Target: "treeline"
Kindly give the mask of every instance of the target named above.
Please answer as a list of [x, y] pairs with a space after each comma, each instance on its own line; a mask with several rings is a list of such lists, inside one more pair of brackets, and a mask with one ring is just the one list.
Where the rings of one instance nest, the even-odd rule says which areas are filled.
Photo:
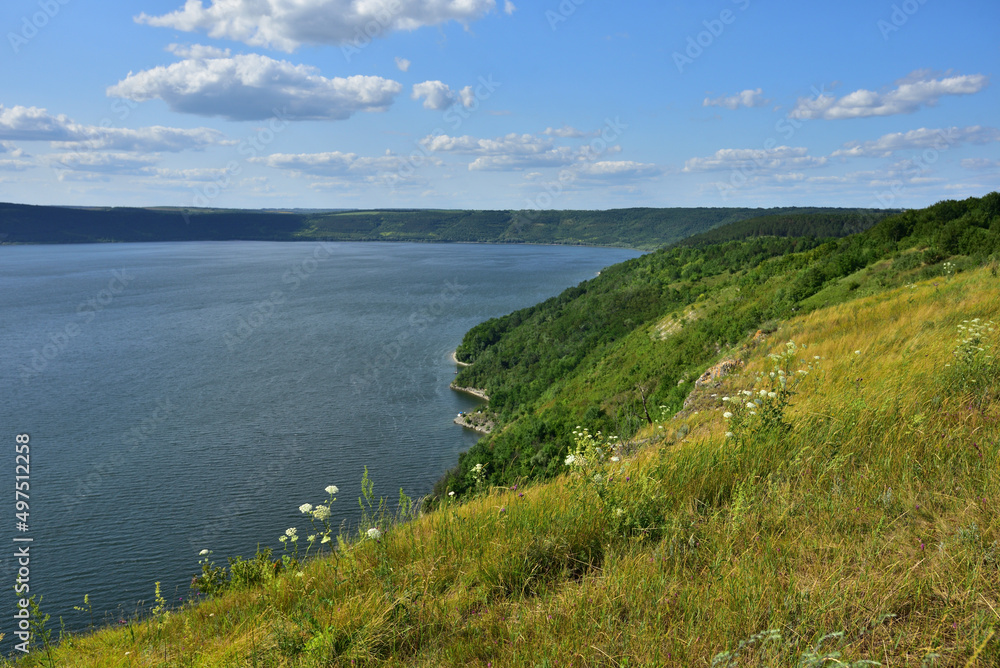
[[797, 216], [806, 213], [839, 217], [856, 215], [851, 209], [784, 208], [761, 209], [743, 208], [640, 208], [599, 211], [480, 211], [476, 210], [264, 211], [209, 209], [138, 208], [79, 208], [0, 204], [0, 243], [74, 243], [206, 240], [281, 240], [456, 242], [557, 244], [612, 246], [651, 250], [730, 223], [757, 218]]
[[[499, 418], [497, 429], [460, 457], [459, 465], [440, 480], [434, 492], [465, 491], [470, 485], [472, 467], [482, 463], [492, 484], [506, 486], [519, 479], [540, 479], [559, 473], [574, 427], [579, 425], [628, 438], [643, 424], [679, 410], [699, 372], [728, 347], [769, 324], [804, 311], [931, 276], [942, 275], [1000, 257], [1000, 193], [940, 204], [887, 217], [865, 231], [837, 239], [814, 237], [816, 216], [780, 217], [781, 236], [744, 237], [752, 227], [743, 222], [711, 233], [728, 240], [715, 244], [683, 242], [603, 270], [601, 275], [540, 304], [481, 324], [468, 331], [456, 355], [469, 364], [456, 378], [456, 384], [485, 389]], [[827, 231], [847, 231], [852, 223], [837, 216], [821, 218]]]

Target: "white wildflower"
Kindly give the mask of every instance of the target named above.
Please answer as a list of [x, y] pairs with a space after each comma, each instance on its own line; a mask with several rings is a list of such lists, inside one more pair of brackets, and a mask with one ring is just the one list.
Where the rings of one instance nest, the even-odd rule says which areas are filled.
[[294, 537], [297, 533], [297, 528], [293, 527], [289, 527], [285, 532], [285, 535], [289, 537]]
[[312, 515], [316, 520], [323, 521], [330, 517], [331, 511], [329, 507], [323, 505], [315, 507], [312, 511]]
[[568, 454], [565, 460], [565, 465], [570, 466], [574, 465], [574, 464], [576, 460], [575, 456], [572, 454]]
[[378, 540], [382, 534], [378, 528], [373, 527], [369, 529], [368, 528], [367, 532], [367, 537], [374, 540]]
[[772, 391], [773, 392], [768, 392], [768, 397], [774, 399], [772, 398], [776, 398], [777, 394], [776, 393]]
[[335, 495], [339, 492], [339, 488], [335, 485], [330, 485], [325, 488], [326, 493], [330, 495]]
[[729, 419], [733, 417], [733, 414], [730, 412], [728, 411], [724, 413], [723, 416], [725, 419]]
[[734, 437], [734, 433], [730, 431], [731, 432], [726, 432], [725, 436], [728, 438], [732, 438]]
[[300, 512], [303, 513], [308, 513], [313, 510], [313, 506], [312, 505], [308, 503], [303, 503], [299, 508]]

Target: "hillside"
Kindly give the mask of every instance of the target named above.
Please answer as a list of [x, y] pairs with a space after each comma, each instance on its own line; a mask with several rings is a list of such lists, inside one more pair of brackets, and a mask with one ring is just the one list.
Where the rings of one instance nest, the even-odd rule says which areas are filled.
[[837, 240], [798, 236], [744, 237], [742, 231], [717, 244], [679, 245], [624, 263], [550, 301], [473, 328], [458, 354], [473, 364], [458, 376], [487, 388], [501, 426], [462, 459], [461, 468], [443, 481], [436, 509], [420, 513], [402, 494], [397, 505], [378, 498], [366, 477], [362, 525], [340, 530], [327, 524], [336, 489], [307, 491], [290, 505], [321, 499], [277, 547], [248, 560], [203, 555], [197, 584], [205, 600], [173, 610], [161, 598], [116, 626], [41, 647], [17, 665], [128, 666], [843, 666], [992, 666], [1000, 663], [1000, 440], [1000, 364], [996, 358], [1000, 337], [1000, 193], [888, 217], [867, 231]]
[[458, 211], [418, 210], [358, 211], [250, 211], [215, 209], [131, 208], [80, 208], [0, 204], [0, 243], [68, 243], [226, 240], [302, 241], [307, 240], [517, 243], [591, 245], [651, 249], [733, 222], [769, 215], [821, 214], [838, 220], [843, 227], [869, 226], [891, 212], [814, 208], [777, 208], [771, 209], [723, 208], [626, 209], [602, 211]]
[[[607, 269], [598, 276], [543, 303], [481, 324], [468, 332], [457, 352], [457, 358], [468, 365], [456, 376], [455, 385], [484, 389], [500, 427], [462, 457], [458, 467], [438, 483], [437, 496], [450, 489], [461, 493], [470, 486], [470, 470], [478, 464], [485, 466], [492, 484], [510, 484], [521, 479], [540, 479], [559, 473], [573, 426], [584, 423], [627, 440], [661, 413], [678, 412], [703, 371], [724, 350], [760, 330], [770, 331], [779, 321], [805, 311], [981, 264], [985, 259], [1000, 252], [1000, 194], [993, 193], [981, 199], [942, 202], [930, 208], [889, 217], [864, 232], [834, 240], [805, 236], [818, 227], [810, 216], [761, 219], [739, 222]], [[782, 236], [752, 236], [758, 231], [780, 231]], [[828, 224], [831, 231], [845, 228]]]

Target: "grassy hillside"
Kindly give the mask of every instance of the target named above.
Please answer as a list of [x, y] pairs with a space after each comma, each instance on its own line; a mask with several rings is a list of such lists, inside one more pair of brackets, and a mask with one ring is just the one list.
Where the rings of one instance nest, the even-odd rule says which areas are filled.
[[[627, 448], [574, 429], [574, 460], [557, 479], [524, 488], [475, 485], [464, 504], [450, 501], [440, 510], [400, 524], [374, 510], [355, 541], [333, 556], [294, 565], [275, 576], [269, 560], [233, 568], [236, 581], [211, 599], [180, 610], [160, 609], [91, 635], [68, 638], [50, 651], [54, 665], [99, 666], [991, 666], [1000, 662], [1000, 529], [998, 525], [1000, 376], [996, 358], [1000, 299], [995, 264], [883, 290], [776, 324], [769, 334], [743, 338], [723, 354], [743, 365], [697, 390], [687, 414], [645, 426]], [[21, 665], [50, 665], [42, 647]]]
[[849, 227], [874, 223], [888, 212], [845, 209], [792, 208], [759, 209], [722, 208], [627, 209], [603, 211], [482, 211], [398, 210], [376, 211], [249, 211], [216, 209], [126, 208], [76, 208], [0, 204], [0, 243], [70, 243], [202, 240], [339, 241], [388, 241], [577, 244], [652, 249], [729, 223], [767, 215], [795, 215], [819, 213]]
[[[1000, 194], [992, 193], [985, 198], [942, 202], [932, 207], [886, 218], [867, 231], [838, 239], [818, 239], [810, 233], [819, 227], [811, 217], [750, 220], [705, 234], [722, 241], [688, 240], [605, 270], [601, 275], [541, 304], [481, 324], [468, 332], [457, 352], [458, 359], [469, 364], [456, 377], [456, 386], [483, 388], [501, 427], [477, 443], [437, 485], [438, 499], [449, 489], [463, 494], [472, 485], [471, 469], [482, 464], [492, 485], [508, 485], [522, 479], [537, 480], [557, 474], [570, 444], [572, 426], [585, 423], [626, 440], [661, 413], [678, 412], [702, 371], [726, 349], [759, 330], [769, 331], [781, 320], [812, 309], [879, 292], [884, 289], [977, 266], [1000, 252]], [[782, 236], [752, 236], [761, 230], [780, 231]], [[829, 223], [825, 229], [845, 229]]]
[[[497, 371], [482, 376], [504, 426], [463, 457], [461, 468], [443, 481], [437, 509], [421, 513], [407, 500], [380, 502], [366, 479], [362, 525], [349, 530], [328, 525], [335, 488], [275, 546], [248, 560], [204, 555], [196, 583], [203, 600], [174, 610], [152, 593], [148, 608], [113, 627], [40, 645], [18, 664], [26, 666], [766, 666], [992, 666], [1000, 664], [1000, 324], [1000, 193], [890, 217], [864, 233], [832, 240], [793, 236], [754, 238], [731, 232], [723, 243], [676, 246], [623, 264], [549, 302], [473, 329], [462, 346], [473, 379], [495, 359]], [[292, 504], [324, 498], [319, 489]]]

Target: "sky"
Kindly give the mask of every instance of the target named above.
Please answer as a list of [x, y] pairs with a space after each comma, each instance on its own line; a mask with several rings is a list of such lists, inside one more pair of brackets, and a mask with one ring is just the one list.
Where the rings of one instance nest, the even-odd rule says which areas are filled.
[[608, 2], [603, 0], [143, 0], [100, 2], [81, 0], [3, 0], [0, 23], [0, 201], [57, 205], [283, 208], [607, 209], [640, 206], [803, 206], [920, 207], [1000, 190], [1000, 84], [994, 80], [1000, 57], [1000, 4], [995, 0], [847, 0], [828, 2], [741, 0]]

